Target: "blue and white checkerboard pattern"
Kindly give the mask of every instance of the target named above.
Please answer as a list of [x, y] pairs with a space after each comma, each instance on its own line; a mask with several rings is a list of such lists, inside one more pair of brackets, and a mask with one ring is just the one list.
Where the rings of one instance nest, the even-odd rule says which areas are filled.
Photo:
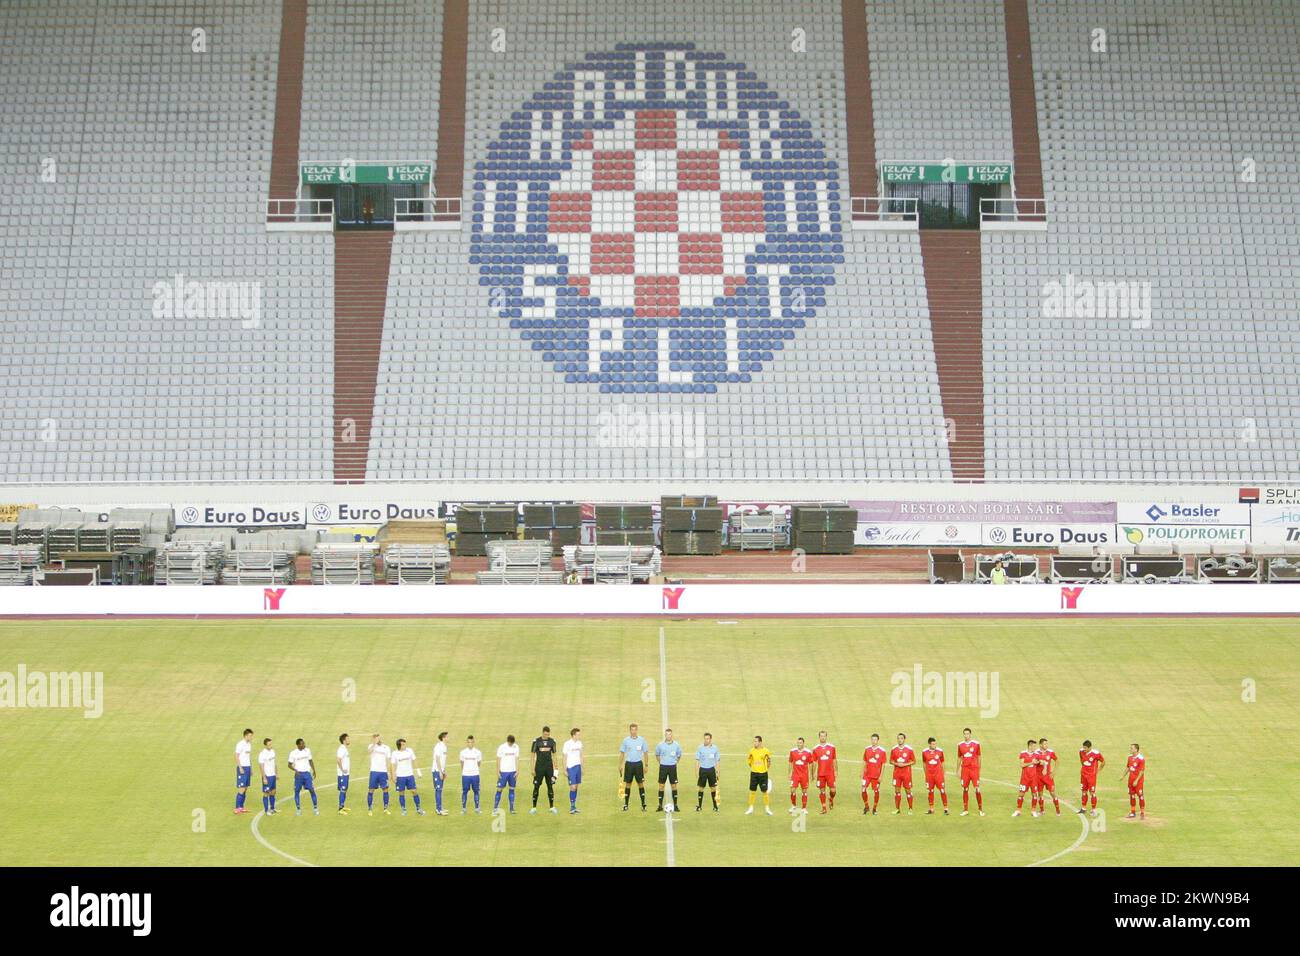
[[506, 120], [474, 172], [471, 259], [491, 308], [570, 383], [595, 383], [603, 393], [628, 394], [664, 392], [715, 393], [720, 385], [750, 382], [815, 315], [844, 260], [836, 162], [799, 114], [739, 62], [683, 44], [625, 44], [568, 65]]

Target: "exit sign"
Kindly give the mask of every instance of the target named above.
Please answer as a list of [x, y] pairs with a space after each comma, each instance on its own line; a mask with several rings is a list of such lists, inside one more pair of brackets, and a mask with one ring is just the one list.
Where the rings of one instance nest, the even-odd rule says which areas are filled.
[[1010, 163], [979, 164], [941, 163], [885, 163], [880, 166], [883, 182], [888, 184], [925, 183], [987, 184], [996, 185], [1007, 184], [1012, 180], [1013, 168]]

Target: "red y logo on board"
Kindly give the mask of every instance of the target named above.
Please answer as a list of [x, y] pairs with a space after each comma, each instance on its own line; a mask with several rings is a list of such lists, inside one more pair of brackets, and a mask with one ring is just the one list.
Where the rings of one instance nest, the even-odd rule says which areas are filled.
[[1077, 602], [1084, 589], [1081, 587], [1061, 587], [1060, 605], [1061, 609], [1077, 609]]
[[673, 588], [665, 587], [662, 590], [662, 609], [669, 610], [678, 610], [680, 598], [684, 592], [684, 587]]
[[277, 611], [280, 609], [280, 602], [285, 593], [286, 589], [282, 588], [275, 589], [269, 588], [264, 588], [264, 610]]

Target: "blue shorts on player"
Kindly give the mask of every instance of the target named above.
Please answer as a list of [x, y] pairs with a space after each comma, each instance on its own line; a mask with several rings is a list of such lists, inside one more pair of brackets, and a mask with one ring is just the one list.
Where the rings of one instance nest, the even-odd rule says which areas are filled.
[[268, 777], [262, 787], [262, 793], [268, 793], [276, 791], [276, 777], [272, 776], [273, 777]]
[[388, 773], [379, 771], [371, 771], [369, 775], [369, 790], [380, 789], [388, 789]]
[[413, 791], [417, 789], [415, 776], [400, 776], [396, 778], [396, 790], [400, 793], [408, 790]]
[[237, 769], [237, 788], [245, 788], [249, 787], [251, 778], [251, 767], [242, 767]]
[[462, 776], [462, 796], [472, 790], [477, 795], [480, 791], [480, 776]]
[[346, 792], [349, 786], [350, 776], [348, 775], [337, 775], [337, 785], [336, 789], [341, 793]]
[[517, 771], [500, 772], [498, 779], [497, 788], [502, 789], [508, 787], [512, 789], [516, 787], [517, 783]]
[[570, 767], [567, 768], [568, 781], [571, 786], [581, 784], [582, 780], [582, 769], [581, 765]]

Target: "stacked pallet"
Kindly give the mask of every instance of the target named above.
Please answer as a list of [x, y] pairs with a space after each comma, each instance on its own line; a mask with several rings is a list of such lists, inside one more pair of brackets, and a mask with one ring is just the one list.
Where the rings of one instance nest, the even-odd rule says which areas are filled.
[[775, 513], [767, 510], [756, 512], [733, 512], [729, 517], [728, 542], [731, 547], [741, 551], [754, 550], [774, 550], [783, 543], [783, 535], [779, 528], [779, 516]]
[[596, 544], [601, 545], [647, 547], [654, 548], [653, 509], [649, 504], [606, 504], [595, 506]]
[[106, 552], [112, 550], [111, 543], [112, 525], [107, 522], [87, 522], [79, 528], [77, 536], [77, 550], [84, 552]]
[[669, 508], [686, 507], [692, 508], [711, 507], [718, 507], [718, 501], [716, 495], [677, 495], [675, 496], [661, 496], [660, 502], [661, 512]]
[[549, 540], [552, 555], [561, 555], [565, 546], [576, 545], [580, 542], [581, 524], [581, 506], [577, 504], [556, 504], [540, 505], [526, 504], [523, 509], [524, 540]]
[[719, 555], [722, 550], [723, 508], [715, 506], [668, 506], [662, 508], [661, 515], [662, 526], [661, 539], [664, 554], [672, 555]]
[[311, 559], [311, 579], [313, 585], [373, 585], [376, 579], [375, 562], [377, 549], [374, 545], [351, 542], [347, 543], [319, 543], [313, 549]]
[[380, 528], [376, 539], [382, 547], [390, 544], [443, 545], [448, 544], [446, 519], [433, 520], [404, 520], [390, 521]]
[[41, 553], [39, 547], [32, 545], [19, 546], [4, 544], [0, 544], [0, 586], [30, 586], [33, 582], [34, 575], [41, 563]]
[[166, 543], [158, 559], [155, 571], [155, 583], [162, 585], [215, 585], [221, 582], [227, 550], [226, 542], [218, 539], [204, 541], [188, 538]]
[[456, 552], [458, 556], [485, 556], [487, 545], [490, 541], [517, 539], [517, 506], [510, 504], [493, 504], [489, 505], [466, 505], [458, 508], [455, 515], [456, 533]]
[[223, 571], [223, 584], [265, 586], [294, 584], [296, 580], [296, 550], [261, 550], [245, 548], [231, 552]]
[[413, 544], [395, 543], [387, 546], [383, 551], [385, 580], [390, 585], [432, 585], [448, 583], [451, 564], [451, 553], [446, 544]]
[[53, 526], [50, 522], [39, 520], [25, 523], [20, 519], [16, 530], [14, 543], [18, 546], [30, 546], [35, 547], [39, 550], [40, 560], [43, 564], [47, 560], [49, 539]]
[[566, 572], [575, 572], [580, 580], [595, 583], [627, 583], [648, 582], [661, 571], [661, 560], [659, 551], [651, 546], [628, 546], [614, 545], [606, 546], [597, 544], [593, 546], [583, 545], [565, 547], [564, 552]]
[[64, 553], [79, 551], [78, 541], [79, 533], [83, 523], [79, 520], [63, 521], [55, 526], [49, 531], [47, 553], [49, 560], [53, 560]]
[[852, 554], [858, 518], [857, 511], [846, 504], [800, 504], [791, 507], [791, 546], [809, 554]]
[[118, 522], [110, 522], [110, 546], [112, 550], [121, 551], [127, 548], [141, 546], [146, 531], [144, 523], [139, 521], [122, 521]]
[[0, 522], [0, 545], [6, 545], [10, 546], [14, 545], [17, 528], [17, 522]]
[[552, 570], [550, 566], [551, 552], [550, 542], [536, 539], [520, 541], [492, 541], [487, 546], [487, 555], [489, 562], [489, 570], [476, 573], [476, 581], [480, 584], [561, 584], [563, 580], [562, 572]]

